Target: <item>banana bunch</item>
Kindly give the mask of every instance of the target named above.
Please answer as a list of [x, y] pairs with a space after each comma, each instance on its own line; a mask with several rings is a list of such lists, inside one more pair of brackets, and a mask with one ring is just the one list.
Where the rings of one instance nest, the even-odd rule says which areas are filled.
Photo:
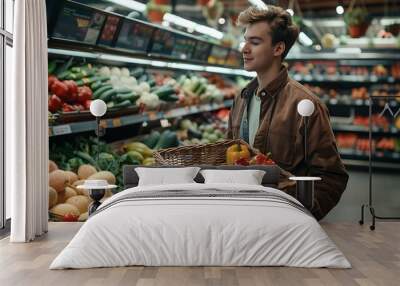
[[153, 150], [151, 149], [146, 145], [140, 142], [131, 142], [131, 143], [124, 144], [123, 149], [126, 155], [135, 160], [139, 162], [139, 164], [148, 166], [149, 165], [153, 165], [155, 164], [155, 160], [153, 157]]

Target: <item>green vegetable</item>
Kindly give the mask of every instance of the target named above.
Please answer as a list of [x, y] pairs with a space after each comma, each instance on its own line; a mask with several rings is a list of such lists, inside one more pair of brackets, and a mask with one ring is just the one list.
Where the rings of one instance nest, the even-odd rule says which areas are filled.
[[132, 90], [130, 88], [122, 87], [120, 88], [115, 88], [115, 91], [120, 94], [131, 93], [132, 93]]
[[57, 65], [55, 61], [56, 60], [52, 60], [48, 62], [48, 74], [53, 74], [56, 69]]
[[149, 147], [151, 149], [155, 147], [155, 146], [159, 140], [161, 135], [160, 132], [156, 131], [152, 131], [146, 138], [143, 143]]
[[100, 81], [95, 81], [97, 82], [92, 83], [90, 87], [91, 87], [92, 91], [94, 92], [104, 84]]
[[96, 99], [97, 99], [105, 92], [112, 89], [113, 88], [111, 84], [106, 85], [102, 86], [96, 90], [93, 94], [93, 98]]
[[135, 70], [130, 71], [130, 75], [136, 78], [138, 78], [142, 76], [145, 72], [143, 68], [139, 67], [137, 68], [133, 69]]
[[142, 162], [144, 159], [143, 155], [140, 153], [136, 151], [129, 151], [125, 154], [128, 154], [129, 157], [140, 162]]
[[83, 165], [84, 163], [82, 159], [80, 158], [74, 157], [70, 159], [69, 158], [68, 163], [69, 165], [71, 170], [75, 172], [78, 170], [79, 166]]
[[116, 93], [114, 89], [110, 89], [102, 93], [99, 97], [99, 99], [100, 99], [106, 102], [110, 101], [113, 95], [117, 94]]
[[73, 63], [73, 59], [72, 57], [62, 65], [60, 67], [59, 66], [55, 72], [58, 79], [63, 80], [64, 80], [66, 76], [70, 73], [68, 70], [72, 64]]
[[135, 102], [140, 96], [135, 93], [134, 93], [130, 92], [132, 93], [128, 93], [120, 94], [121, 93], [116, 94], [115, 99], [115, 100], [119, 102], [124, 102], [122, 101], [128, 100], [132, 102], [132, 103], [136, 103]]
[[172, 147], [176, 147], [180, 144], [179, 143], [176, 133], [169, 130], [165, 130], [161, 135], [159, 140], [154, 148], [155, 149], [163, 149]]
[[97, 165], [95, 160], [87, 153], [80, 151], [75, 151], [74, 154], [82, 159], [86, 162], [94, 166]]
[[132, 106], [132, 104], [130, 100], [125, 100], [121, 102], [114, 105], [115, 108], [119, 108]]

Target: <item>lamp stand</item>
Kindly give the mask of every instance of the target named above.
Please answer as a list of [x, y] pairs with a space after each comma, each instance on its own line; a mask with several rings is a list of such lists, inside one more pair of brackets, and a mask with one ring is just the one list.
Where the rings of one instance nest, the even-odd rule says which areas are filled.
[[101, 204], [100, 200], [102, 199], [105, 194], [106, 189], [89, 189], [89, 194], [93, 201], [89, 206], [88, 211], [88, 216], [89, 216], [97, 210], [97, 209]]

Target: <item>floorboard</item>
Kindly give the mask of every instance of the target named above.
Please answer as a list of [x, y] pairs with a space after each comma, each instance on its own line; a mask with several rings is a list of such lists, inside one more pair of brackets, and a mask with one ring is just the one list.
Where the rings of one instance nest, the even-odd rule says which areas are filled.
[[159, 286], [214, 286], [218, 285], [235, 286], [293, 285], [306, 286], [332, 285], [361, 286], [384, 286], [399, 285], [398, 275], [400, 271], [400, 239], [399, 222], [379, 222], [375, 231], [370, 231], [368, 225], [361, 226], [353, 223], [323, 223], [322, 226], [331, 238], [335, 242], [352, 264], [353, 268], [345, 270], [339, 269], [315, 269], [280, 267], [128, 267], [74, 270], [56, 270], [50, 271], [48, 267], [57, 254], [62, 250], [80, 228], [81, 223], [50, 223], [49, 230], [47, 234], [31, 243], [10, 243], [8, 238], [0, 240], [0, 286], [19, 285], [41, 286], [48, 285], [66, 286], [79, 285], [87, 286], [114, 285]]

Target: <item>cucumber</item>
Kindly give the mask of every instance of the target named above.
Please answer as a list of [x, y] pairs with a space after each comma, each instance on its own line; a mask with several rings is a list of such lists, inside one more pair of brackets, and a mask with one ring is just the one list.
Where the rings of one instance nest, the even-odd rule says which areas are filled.
[[172, 94], [164, 97], [162, 98], [164, 99], [160, 99], [167, 102], [175, 102], [179, 100], [179, 98], [176, 94]]
[[93, 92], [95, 91], [102, 86], [103, 83], [101, 81], [97, 81], [93, 83], [92, 82], [91, 86], [90, 86]]
[[146, 82], [148, 83], [150, 87], [152, 87], [156, 85], [156, 81], [155, 80], [151, 78], [152, 79], [150, 79]]
[[171, 87], [171, 86], [165, 85], [167, 86], [164, 86], [155, 91], [154, 94], [156, 94], [161, 100], [168, 101], [176, 101], [174, 100], [169, 100], [171, 95], [175, 95], [176, 94], [174, 88]]
[[99, 97], [99, 99], [100, 99], [106, 102], [110, 101], [114, 94], [115, 95], [116, 93], [114, 89], [110, 89], [102, 93]]
[[116, 88], [115, 91], [119, 94], [132, 93], [132, 90], [130, 88], [122, 87], [120, 88]]
[[86, 77], [81, 79], [77, 81], [76, 82], [78, 86], [89, 85], [97, 81], [106, 81], [110, 79], [110, 77], [104, 76], [95, 76], [88, 78]]
[[129, 93], [123, 93], [125, 94], [117, 93], [115, 96], [115, 100], [119, 102], [125, 101], [126, 100], [130, 100], [132, 102], [136, 102], [136, 101], [140, 96], [135, 93], [131, 93], [133, 92]]
[[130, 100], [125, 100], [125, 101], [118, 103], [113, 106], [116, 108], [120, 108], [132, 106], [132, 104]]
[[130, 71], [130, 75], [136, 78], [137, 78], [141, 77], [144, 73], [145, 72], [143, 68], [139, 67], [137, 68], [133, 69], [135, 70]]
[[96, 90], [93, 94], [93, 98], [96, 99], [97, 99], [105, 92], [112, 89], [113, 88], [111, 84], [107, 85], [102, 86]]

